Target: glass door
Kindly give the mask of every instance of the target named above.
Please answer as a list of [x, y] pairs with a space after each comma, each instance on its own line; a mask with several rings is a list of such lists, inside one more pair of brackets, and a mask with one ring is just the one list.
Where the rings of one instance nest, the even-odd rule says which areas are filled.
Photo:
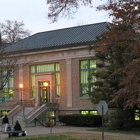
[[47, 81], [43, 82], [39, 82], [39, 91], [40, 101], [40, 105], [44, 104], [45, 103], [50, 103], [50, 95], [49, 86], [49, 82]]

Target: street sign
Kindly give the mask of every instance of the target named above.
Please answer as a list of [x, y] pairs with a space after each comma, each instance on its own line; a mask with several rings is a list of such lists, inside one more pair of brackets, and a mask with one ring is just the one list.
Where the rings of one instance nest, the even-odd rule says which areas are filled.
[[107, 113], [108, 109], [108, 104], [104, 101], [100, 101], [97, 106], [98, 111], [100, 115], [105, 115]]
[[101, 116], [102, 114], [102, 140], [104, 140], [104, 118], [103, 118], [106, 113], [107, 113], [108, 109], [108, 104], [104, 101], [100, 101], [97, 106], [98, 112]]

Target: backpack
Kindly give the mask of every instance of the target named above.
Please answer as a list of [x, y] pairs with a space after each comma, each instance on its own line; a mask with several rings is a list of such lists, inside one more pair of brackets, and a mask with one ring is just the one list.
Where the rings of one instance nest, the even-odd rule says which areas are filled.
[[11, 131], [11, 129], [10, 125], [8, 125], [7, 130], [7, 131]]
[[25, 131], [24, 133], [23, 131], [22, 136], [26, 136]]

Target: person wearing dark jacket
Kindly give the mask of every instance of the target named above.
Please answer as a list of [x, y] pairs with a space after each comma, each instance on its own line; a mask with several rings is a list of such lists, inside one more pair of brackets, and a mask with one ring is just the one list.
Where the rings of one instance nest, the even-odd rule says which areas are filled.
[[9, 121], [7, 116], [6, 114], [2, 121], [2, 124], [4, 124], [4, 130], [6, 133], [7, 129], [8, 125], [9, 127]]
[[[15, 124], [14, 128], [15, 132], [16, 130], [19, 131], [17, 130], [22, 130], [21, 126], [18, 121], [18, 119]], [[18, 133], [13, 133], [12, 136], [18, 136]]]
[[21, 126], [18, 121], [17, 119], [15, 126], [14, 125], [14, 130], [22, 130]]

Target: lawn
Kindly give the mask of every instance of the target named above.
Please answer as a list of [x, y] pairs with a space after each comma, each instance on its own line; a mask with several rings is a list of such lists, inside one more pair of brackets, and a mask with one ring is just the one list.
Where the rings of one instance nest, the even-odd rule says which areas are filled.
[[[127, 130], [109, 130], [106, 128], [104, 128], [105, 133], [106, 132], [120, 134], [129, 134], [136, 135], [140, 136], [140, 129], [131, 130], [125, 131]], [[87, 129], [87, 131], [97, 131], [102, 132], [102, 128], [98, 128], [94, 129]]]
[[[56, 134], [52, 134], [52, 136], [50, 135], [45, 135], [31, 136], [21, 137], [11, 138], [9, 139], [11, 140], [23, 140], [21, 139], [26, 140], [102, 140], [102, 136], [100, 132], [100, 134], [97, 132], [92, 133], [88, 133], [88, 130], [87, 133], [70, 133]], [[115, 135], [117, 134], [113, 133], [110, 135], [106, 135], [105, 133], [104, 138], [104, 140], [135, 140], [137, 139], [133, 139], [131, 136], [130, 138], [125, 136], [119, 135]], [[5, 140], [6, 140], [10, 138], [5, 138], [7, 139], [2, 139]]]
[[[91, 128], [92, 129], [87, 128], [85, 132], [82, 133], [70, 132], [61, 133], [57, 134], [59, 133], [54, 134], [56, 133], [48, 134], [43, 134], [31, 136], [21, 137], [11, 137], [10, 140], [102, 140], [102, 128], [93, 128], [95, 129]], [[104, 129], [104, 140], [138, 140], [138, 139], [140, 140], [140, 132], [139, 130], [131, 131], [112, 131], [105, 128]], [[4, 138], [6, 139], [1, 139], [3, 140], [7, 140], [10, 138]], [[134, 139], [134, 135], [136, 136]]]

